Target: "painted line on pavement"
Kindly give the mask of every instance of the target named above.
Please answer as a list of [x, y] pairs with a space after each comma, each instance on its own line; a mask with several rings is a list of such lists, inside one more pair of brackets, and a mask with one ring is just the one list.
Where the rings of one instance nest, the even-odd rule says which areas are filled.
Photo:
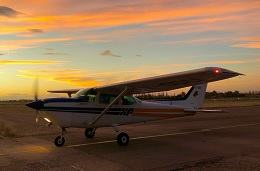
[[104, 141], [100, 142], [89, 143], [83, 144], [69, 145], [65, 147], [69, 147], [67, 148], [75, 147], [85, 146], [92, 145], [103, 144], [107, 143], [116, 142], [116, 140], [112, 140], [108, 141]]
[[80, 171], [84, 171], [84, 169], [81, 169], [75, 166], [71, 165], [72, 168], [77, 170]]
[[[222, 127], [210, 128], [205, 128], [200, 130], [194, 131], [183, 132], [168, 134], [155, 135], [149, 136], [140, 137], [130, 138], [130, 140], [146, 139], [153, 138], [161, 137], [172, 136], [183, 135], [197, 133], [208, 132], [216, 130], [226, 129], [233, 128], [243, 127], [252, 126], [260, 125], [260, 123], [252, 123], [248, 124], [236, 125]], [[90, 143], [81, 144], [71, 145], [65, 146], [69, 148], [76, 147], [87, 146], [91, 145], [95, 145], [109, 143], [116, 142], [116, 140], [111, 140], [109, 141], [105, 141]]]
[[6, 139], [6, 137], [0, 135], [0, 139]]

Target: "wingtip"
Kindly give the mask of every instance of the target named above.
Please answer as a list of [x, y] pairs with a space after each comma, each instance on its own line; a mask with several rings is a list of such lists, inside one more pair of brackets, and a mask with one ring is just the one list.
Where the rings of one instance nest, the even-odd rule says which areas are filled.
[[206, 67], [207, 69], [213, 72], [218, 73], [222, 73], [229, 74], [237, 76], [241, 75], [245, 76], [245, 74], [244, 74], [230, 70], [224, 68], [218, 67]]

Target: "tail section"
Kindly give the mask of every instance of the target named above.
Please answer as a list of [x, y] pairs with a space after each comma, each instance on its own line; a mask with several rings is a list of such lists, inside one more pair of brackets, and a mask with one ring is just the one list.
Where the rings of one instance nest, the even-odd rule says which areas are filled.
[[158, 103], [171, 105], [178, 106], [183, 106], [189, 108], [194, 108], [196, 109], [201, 107], [203, 103], [205, 96], [207, 85], [207, 83], [203, 84], [202, 84], [191, 87], [191, 88], [186, 95], [182, 98], [181, 99], [167, 100], [154, 101], [152, 102]]

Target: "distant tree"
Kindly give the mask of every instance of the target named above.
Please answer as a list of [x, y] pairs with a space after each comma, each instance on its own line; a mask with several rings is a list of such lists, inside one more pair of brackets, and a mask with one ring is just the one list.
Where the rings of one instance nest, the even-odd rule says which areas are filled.
[[[255, 96], [253, 97], [258, 96], [260, 95], [260, 91], [251, 91], [251, 90], [247, 93], [241, 93], [238, 91], [237, 90], [233, 92], [232, 91], [228, 91], [223, 93], [224, 92], [218, 92], [214, 90], [215, 91], [210, 92], [206, 92], [205, 94], [205, 98], [210, 99], [230, 97], [241, 97], [250, 96], [248, 97]], [[136, 97], [142, 100], [147, 100], [164, 99], [178, 99], [183, 98], [186, 94], [185, 92], [181, 92], [180, 94], [175, 95], [175, 94], [171, 96], [166, 92], [161, 92], [157, 93], [148, 93], [140, 94], [136, 95]]]

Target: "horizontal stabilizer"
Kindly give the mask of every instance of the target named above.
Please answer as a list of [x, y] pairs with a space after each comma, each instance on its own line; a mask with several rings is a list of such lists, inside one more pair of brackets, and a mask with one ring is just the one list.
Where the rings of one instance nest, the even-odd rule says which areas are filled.
[[64, 93], [68, 94], [69, 97], [71, 97], [71, 94], [75, 94], [76, 93], [80, 90], [82, 89], [64, 89], [62, 90], [49, 90], [46, 92], [53, 93]]

